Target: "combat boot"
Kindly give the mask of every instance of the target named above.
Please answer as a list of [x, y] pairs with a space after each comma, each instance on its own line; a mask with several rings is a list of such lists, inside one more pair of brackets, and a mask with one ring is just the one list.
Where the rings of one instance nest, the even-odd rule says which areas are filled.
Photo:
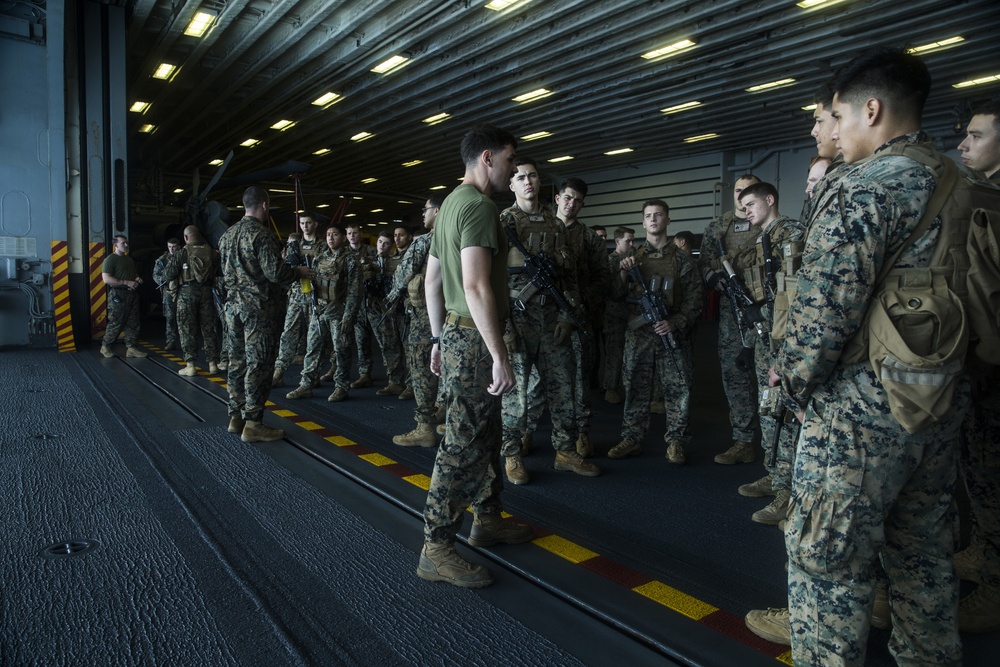
[[228, 369], [228, 365], [229, 365], [227, 360], [220, 360], [217, 365], [217, 366], [220, 371], [224, 371]]
[[971, 581], [981, 583], [982, 579], [982, 572], [986, 565], [986, 556], [981, 544], [977, 542], [973, 542], [965, 549], [956, 553], [953, 558], [953, 565], [960, 580]]
[[209, 364], [209, 372], [213, 374], [218, 373], [220, 369], [218, 364], [214, 361], [210, 361]]
[[348, 398], [348, 393], [346, 389], [341, 388], [337, 388], [332, 392], [328, 398], [328, 402], [339, 402], [344, 400]]
[[872, 627], [885, 630], [891, 628], [891, 608], [889, 600], [887, 584], [881, 581], [876, 583], [873, 602], [870, 617], [870, 623]]
[[425, 542], [420, 555], [417, 571], [418, 578], [433, 582], [442, 581], [462, 588], [477, 588], [487, 586], [493, 583], [493, 576], [487, 568], [470, 562], [459, 556], [452, 544], [446, 544]]
[[765, 610], [752, 610], [746, 614], [745, 623], [748, 629], [758, 636], [773, 643], [790, 646], [790, 623], [789, 612], [787, 608], [770, 608]]
[[739, 463], [752, 463], [755, 459], [756, 452], [752, 444], [749, 442], [741, 440], [735, 440], [732, 446], [726, 451], [715, 456], [714, 461], [719, 464], [727, 465], [731, 465]]
[[790, 495], [789, 490], [780, 490], [776, 492], [775, 499], [766, 507], [754, 513], [751, 518], [755, 522], [770, 525], [777, 525], [781, 520], [786, 518]]
[[980, 584], [978, 588], [960, 601], [959, 612], [959, 628], [960, 632], [979, 633], [993, 632], [1000, 629], [1000, 588], [985, 584]]
[[621, 404], [623, 400], [620, 394], [617, 390], [613, 389], [607, 389], [604, 397], [605, 401], [611, 404]]
[[475, 547], [489, 547], [498, 543], [509, 544], [518, 544], [530, 541], [535, 537], [530, 526], [517, 523], [509, 519], [505, 519], [498, 514], [489, 515], [474, 515], [474, 521], [468, 541], [469, 545]]
[[662, 400], [660, 401], [651, 401], [649, 410], [651, 414], [665, 414], [665, 404]]
[[136, 347], [127, 347], [126, 357], [133, 358], [145, 358], [149, 355], [144, 351]]
[[594, 447], [589, 438], [589, 435], [585, 433], [580, 433], [575, 444], [577, 453], [584, 458], [594, 457], [595, 451]]
[[381, 389], [376, 391], [376, 396], [387, 396], [400, 395], [405, 389], [405, 387], [396, 383], [392, 383]]
[[417, 446], [424, 447], [433, 447], [437, 445], [437, 438], [431, 425], [426, 423], [418, 423], [415, 429], [405, 434], [393, 436], [392, 440], [394, 444], [407, 447]]
[[246, 420], [241, 438], [243, 442], [251, 443], [254, 442], [269, 442], [283, 439], [286, 433], [282, 430], [269, 427], [265, 425], [260, 421]]
[[370, 373], [364, 373], [356, 380], [350, 384], [350, 388], [364, 388], [369, 387], [373, 385], [373, 381], [371, 377]]
[[241, 434], [245, 427], [245, 422], [241, 415], [236, 415], [231, 417], [228, 428], [229, 433], [237, 434]]
[[114, 354], [107, 345], [102, 344], [100, 351], [103, 356], [109, 358], [116, 356]]
[[328, 371], [321, 375], [319, 379], [322, 381], [329, 381], [333, 380], [335, 373], [336, 368], [335, 364], [332, 364]]
[[436, 426], [435, 431], [436, 431], [438, 435], [445, 435], [446, 431], [446, 424], [442, 423]]
[[642, 451], [641, 445], [632, 441], [627, 439], [623, 439], [608, 452], [608, 457], [614, 459], [619, 459], [637, 455]]
[[293, 399], [309, 398], [314, 395], [310, 386], [300, 386], [286, 394], [287, 399]]
[[769, 474], [751, 483], [741, 485], [738, 489], [738, 493], [743, 496], [748, 497], [763, 497], [776, 495], [776, 491], [772, 487], [772, 476]]
[[442, 405], [437, 406], [437, 410], [434, 415], [432, 421], [435, 423], [444, 423], [446, 419], [446, 406]]
[[177, 344], [173, 341], [169, 341], [171, 342], [167, 342], [164, 348], [165, 351], [171, 351], [177, 349]]
[[555, 470], [573, 472], [583, 476], [592, 477], [600, 476], [601, 472], [597, 466], [584, 460], [575, 450], [565, 451], [557, 451], [555, 455], [554, 466]]
[[411, 387], [405, 387], [403, 391], [399, 394], [398, 399], [401, 400], [409, 400], [414, 399], [415, 395]]
[[665, 456], [669, 463], [676, 464], [686, 464], [686, 455], [682, 444], [678, 441], [671, 441], [668, 446]]
[[533, 439], [533, 433], [529, 431], [524, 434], [521, 439], [521, 452], [522, 456], [529, 454], [533, 450], [534, 446]]
[[189, 377], [197, 376], [197, 370], [196, 365], [192, 362], [187, 362], [185, 367], [179, 370], [178, 373], [179, 375]]
[[284, 371], [281, 367], [276, 367], [273, 372], [272, 379], [272, 388], [279, 388], [284, 386], [283, 375]]
[[513, 455], [505, 457], [505, 471], [508, 481], [516, 485], [523, 485], [529, 483], [530, 478], [523, 464], [523, 461], [520, 455]]

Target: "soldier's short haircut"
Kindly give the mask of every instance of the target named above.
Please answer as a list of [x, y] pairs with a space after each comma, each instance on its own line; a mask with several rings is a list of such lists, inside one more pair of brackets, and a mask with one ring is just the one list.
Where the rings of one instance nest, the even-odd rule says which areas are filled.
[[358, 221], [351, 221], [344, 225], [345, 229], [355, 228], [360, 230], [362, 226], [362, 223]]
[[979, 105], [973, 109], [972, 116], [980, 115], [993, 116], [993, 123], [995, 132], [1000, 136], [1000, 95], [987, 102]]
[[118, 235], [113, 236], [113, 245], [118, 243], [118, 239], [120, 239], [125, 240], [127, 243], [127, 238], [126, 236], [121, 234], [116, 234]]
[[886, 103], [889, 111], [898, 116], [920, 118], [931, 87], [931, 77], [925, 64], [921, 59], [898, 48], [880, 47], [863, 52], [838, 70], [833, 79], [833, 89], [839, 101], [854, 105], [874, 97]]
[[401, 225], [397, 225], [394, 229], [394, 231], [398, 229], [402, 229], [405, 233], [411, 236], [413, 235], [414, 231], [412, 227], [408, 226]]
[[636, 235], [633, 229], [629, 227], [619, 227], [615, 229], [614, 236], [615, 240], [618, 240], [622, 238], [627, 234]]
[[778, 202], [778, 194], [777, 190], [772, 184], [760, 181], [752, 184], [743, 189], [738, 197], [741, 202], [744, 198], [753, 196], [764, 200], [768, 196], [772, 196], [776, 205]]
[[244, 192], [242, 201], [244, 208], [257, 208], [266, 203], [269, 203], [269, 195], [266, 190], [258, 186], [250, 186]]
[[559, 194], [561, 194], [568, 189], [572, 189], [586, 197], [588, 190], [588, 186], [583, 180], [575, 177], [571, 177], [564, 180], [559, 187]]
[[298, 213], [297, 215], [297, 219], [299, 222], [303, 218], [308, 218], [314, 220], [312, 221], [317, 221], [318, 219], [315, 214], [311, 211], [306, 210]]
[[689, 231], [685, 230], [677, 233], [674, 238], [676, 239], [680, 239], [685, 242], [688, 247], [693, 249], [695, 241], [694, 234]]
[[378, 237], [380, 238], [384, 237], [391, 241], [394, 241], [392, 230], [384, 229], [378, 232]]
[[[331, 223], [328, 228], [327, 231], [330, 229], [334, 229], [338, 231], [342, 235], [346, 236], [346, 230], [344, 226], [340, 223]], [[325, 237], [325, 231], [324, 234]]]
[[640, 210], [644, 215], [645, 208], [652, 206], [658, 206], [663, 208], [666, 214], [669, 214], [669, 207], [666, 202], [660, 199], [651, 199], [644, 202]]
[[604, 226], [600, 225], [595, 225], [590, 228], [594, 231], [605, 231], [606, 233], [606, 229]]
[[755, 182], [759, 182], [763, 181], [759, 177], [752, 173], [748, 172], [737, 177], [734, 183], [736, 182], [743, 181], [747, 180]]
[[432, 207], [440, 208], [443, 203], [445, 196], [442, 192], [438, 191], [429, 193], [426, 199], [430, 203]]
[[481, 154], [487, 150], [498, 153], [509, 145], [516, 150], [517, 143], [516, 139], [511, 133], [504, 129], [485, 122], [476, 125], [466, 134], [461, 143], [461, 155], [464, 163], [467, 167], [475, 165]]
[[515, 166], [529, 165], [537, 170], [538, 169], [536, 161], [532, 158], [528, 157], [520, 157], [520, 156], [515, 159]]
[[175, 237], [172, 237], [168, 239], [166, 243], [169, 245], [173, 244], [174, 245], [181, 245], [181, 244], [180, 240]]
[[826, 81], [814, 94], [814, 104], [822, 105], [828, 112], [832, 106], [834, 93], [832, 81]]

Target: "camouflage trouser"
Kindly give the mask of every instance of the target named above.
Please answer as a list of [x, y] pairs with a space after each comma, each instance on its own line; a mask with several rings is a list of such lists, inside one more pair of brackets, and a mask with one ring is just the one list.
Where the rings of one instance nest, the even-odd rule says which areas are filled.
[[[736, 360], [742, 348], [738, 326], [734, 320], [728, 298], [723, 294], [720, 298], [720, 315], [718, 339], [718, 345], [723, 384], [729, 407], [729, 414], [732, 431], [731, 437], [735, 440], [752, 441], [757, 424], [758, 409], [756, 395], [756, 378], [753, 370], [742, 371], [736, 368]], [[756, 336], [756, 332], [745, 332], [750, 343]]]
[[369, 322], [370, 329], [374, 332], [374, 336], [383, 357], [387, 372], [388, 384], [404, 384], [406, 377], [406, 368], [399, 331], [397, 327], [396, 317], [392, 315], [387, 316], [379, 326], [378, 322], [384, 312], [378, 308], [370, 307], [365, 309]]
[[[789, 416], [782, 428], [779, 438], [776, 461], [774, 466], [768, 466], [774, 431], [777, 423], [775, 416], [758, 414], [762, 434], [761, 445], [764, 451], [764, 466], [772, 477], [772, 488], [779, 490], [789, 490], [791, 486], [791, 468], [794, 457], [798, 421]], [[770, 346], [758, 336], [755, 339], [755, 362], [759, 396], [769, 385], [769, 370], [772, 365]]]
[[309, 322], [306, 353], [300, 380], [300, 386], [310, 387], [317, 382], [322, 372], [320, 365], [325, 356], [324, 352], [328, 345], [332, 343], [335, 362], [334, 381], [335, 388], [349, 390], [349, 372], [351, 361], [350, 332], [342, 332], [342, 321], [344, 313], [344, 303], [321, 303], [318, 315], [311, 315]]
[[951, 562], [957, 530], [957, 512], [954, 497], [959, 429], [969, 398], [967, 381], [958, 388], [952, 413], [916, 434], [908, 434], [889, 412], [886, 394], [867, 363], [835, 368], [833, 376], [819, 387], [807, 407], [796, 454], [785, 539], [789, 560], [788, 585], [793, 661], [799, 665], [863, 665], [879, 555], [889, 581], [893, 628], [889, 648], [899, 665], [961, 665], [961, 647], [957, 629], [958, 584]]
[[961, 467], [967, 490], [970, 504], [972, 531], [971, 542], [982, 548], [986, 556], [986, 562], [981, 573], [983, 583], [1000, 588], [1000, 386], [993, 384], [984, 394], [974, 398], [962, 427], [963, 443], [961, 454]]
[[545, 397], [543, 388], [537, 366], [532, 365], [528, 382], [526, 416], [525, 424], [526, 432], [533, 433], [538, 430], [539, 424], [545, 408]]
[[166, 291], [164, 287], [162, 298], [162, 308], [165, 320], [165, 344], [168, 346], [177, 344], [179, 340], [178, 324], [177, 319], [177, 305], [174, 299]]
[[194, 284], [186, 284], [181, 286], [178, 298], [177, 317], [184, 360], [194, 362], [198, 357], [198, 332], [200, 328], [204, 343], [206, 357], [209, 362], [219, 361], [219, 342], [216, 325], [216, 313], [210, 286]]
[[532, 301], [524, 311], [513, 309], [510, 321], [517, 338], [517, 348], [510, 356], [516, 384], [515, 389], [503, 396], [503, 456], [519, 454], [521, 450], [521, 439], [527, 428], [528, 392], [531, 368], [537, 368], [540, 381], [540, 394], [548, 404], [552, 421], [552, 445], [556, 451], [576, 450], [577, 428], [574, 416], [574, 361], [572, 347], [567, 340], [562, 346], [554, 343], [553, 334], [560, 310], [552, 302], [541, 307]]
[[575, 418], [578, 433], [589, 433], [591, 425], [591, 381], [595, 360], [598, 351], [597, 340], [594, 334], [585, 337], [582, 332], [576, 331], [571, 336], [574, 364], [574, 389], [573, 393]]
[[280, 369], [283, 372], [291, 366], [295, 357], [299, 353], [306, 338], [312, 309], [312, 302], [308, 295], [302, 295], [300, 291], [293, 289], [290, 293], [284, 320], [283, 330], [280, 337], [279, 350], [275, 366], [276, 370]]
[[650, 409], [654, 382], [662, 386], [666, 413], [666, 425], [664, 440], [668, 442], [677, 441], [686, 446], [691, 439], [688, 426], [690, 402], [690, 379], [692, 375], [692, 360], [690, 343], [681, 337], [677, 336], [677, 347], [672, 354], [666, 350], [650, 325], [626, 330], [623, 369], [625, 393], [623, 422], [621, 434], [622, 438], [642, 444], [649, 429]]
[[359, 375], [370, 374], [372, 369], [372, 330], [368, 318], [368, 305], [364, 304], [361, 308], [360, 312], [354, 327], [354, 335], [357, 357]]
[[124, 328], [124, 339], [127, 347], [135, 347], [140, 327], [140, 306], [137, 291], [126, 288], [107, 288], [107, 324], [103, 341], [103, 345], [112, 345]]
[[413, 391], [416, 404], [414, 419], [418, 424], [430, 424], [437, 410], [436, 401], [440, 379], [429, 370], [432, 346], [429, 340], [431, 333], [426, 307], [409, 307], [410, 321], [405, 348], [407, 357], [407, 363], [410, 370], [410, 386]]
[[246, 305], [230, 300], [225, 306], [227, 338], [227, 343], [230, 355], [228, 370], [229, 414], [233, 416], [241, 415], [246, 420], [261, 421], [266, 400], [271, 389], [274, 363], [277, 352], [279, 319], [285, 303], [262, 308], [258, 305]]
[[441, 333], [442, 373], [441, 379], [447, 399], [446, 434], [437, 451], [424, 512], [426, 542], [452, 543], [470, 504], [475, 513], [483, 515], [498, 515], [501, 511], [500, 495], [503, 485], [499, 462], [501, 423], [500, 398], [487, 393], [486, 387], [492, 383], [492, 358], [478, 331], [446, 323]]
[[624, 351], [625, 332], [627, 325], [627, 317], [617, 303], [609, 303], [605, 310], [604, 334], [605, 360], [602, 381], [602, 385], [605, 389], [619, 391], [623, 389], [622, 372], [622, 362]]

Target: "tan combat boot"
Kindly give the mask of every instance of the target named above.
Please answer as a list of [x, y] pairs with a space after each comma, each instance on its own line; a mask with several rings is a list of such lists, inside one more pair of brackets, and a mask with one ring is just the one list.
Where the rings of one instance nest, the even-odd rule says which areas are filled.
[[284, 386], [283, 375], [284, 371], [281, 367], [276, 367], [273, 372], [272, 379], [272, 388], [279, 388]]
[[622, 397], [618, 391], [614, 389], [609, 389], [605, 392], [604, 399], [605, 401], [611, 404], [621, 404], [623, 401]]
[[218, 373], [220, 369], [218, 363], [214, 361], [210, 361], [209, 364], [209, 372], [213, 374]]
[[399, 394], [398, 399], [401, 400], [410, 400], [415, 398], [415, 396], [412, 388], [407, 387]]
[[534, 536], [532, 529], [526, 525], [517, 523], [509, 519], [504, 519], [500, 514], [494, 515], [475, 515], [472, 529], [468, 541], [469, 545], [475, 547], [489, 547], [498, 543], [509, 544], [519, 544], [532, 540]]
[[657, 401], [651, 401], [649, 410], [651, 414], [665, 414], [666, 410], [664, 401], [661, 400]]
[[126, 353], [126, 357], [133, 358], [145, 358], [149, 355], [144, 351], [136, 347], [128, 347]]
[[314, 396], [311, 388], [307, 386], [300, 386], [295, 389], [287, 393], [286, 396], [287, 399], [295, 399], [308, 398]]
[[789, 490], [777, 490], [774, 500], [769, 505], [753, 514], [751, 518], [755, 522], [770, 525], [777, 525], [781, 520], [786, 519], [790, 496]]
[[337, 388], [332, 392], [328, 398], [328, 402], [339, 402], [348, 399], [348, 390], [341, 388]]
[[228, 369], [228, 361], [226, 360], [220, 360], [217, 365], [217, 366], [220, 371], [224, 371]]
[[686, 463], [686, 455], [682, 444], [678, 441], [670, 441], [665, 457], [669, 463], [676, 464], [682, 464]]
[[322, 375], [318, 378], [322, 381], [329, 381], [333, 380], [335, 374], [336, 368], [335, 364], [334, 364]]
[[520, 455], [512, 455], [505, 458], [505, 471], [508, 481], [516, 485], [523, 485], [529, 483], [530, 479], [529, 475], [524, 467], [522, 459]]
[[109, 358], [116, 356], [114, 354], [107, 345], [102, 344], [100, 351], [103, 356]]
[[432, 419], [432, 423], [443, 423], [446, 418], [446, 408], [443, 404], [439, 406], [437, 406], [437, 410], [434, 415]]
[[231, 417], [228, 428], [229, 433], [237, 434], [241, 434], [245, 427], [245, 422], [241, 415], [236, 415]]
[[977, 583], [981, 583], [983, 570], [987, 563], [987, 559], [983, 548], [981, 544], [977, 542], [973, 542], [966, 548], [956, 553], [953, 558], [953, 565], [960, 580], [972, 581]]
[[555, 455], [554, 466], [555, 470], [562, 471], [569, 471], [583, 476], [592, 477], [600, 476], [601, 472], [597, 466], [584, 460], [574, 449], [567, 451], [557, 451]]
[[587, 458], [593, 457], [595, 453], [594, 445], [590, 442], [589, 435], [585, 433], [580, 433], [575, 444], [577, 453], [582, 457]]
[[178, 375], [189, 377], [197, 376], [197, 369], [194, 362], [186, 362], [186, 366], [178, 371]]
[[783, 645], [790, 646], [790, 621], [788, 609], [769, 608], [765, 610], [752, 610], [745, 616], [745, 625], [756, 635], [771, 642]]
[[269, 427], [258, 421], [246, 420], [241, 438], [243, 442], [269, 442], [283, 439], [286, 436], [283, 430]]
[[730, 465], [741, 463], [752, 463], [755, 459], [756, 452], [753, 446], [750, 442], [739, 440], [735, 440], [732, 446], [726, 451], [715, 456], [714, 461], [719, 464]]
[[437, 445], [437, 438], [431, 425], [426, 423], [418, 423], [415, 429], [405, 434], [393, 436], [392, 440], [394, 444], [407, 447], [417, 446], [424, 447], [433, 447]]
[[748, 497], [759, 497], [774, 496], [777, 492], [773, 489], [772, 482], [772, 476], [769, 474], [751, 483], [741, 485], [738, 489], [738, 493], [743, 496]]
[[446, 424], [442, 423], [441, 423], [436, 426], [435, 430], [438, 435], [445, 435], [446, 431]]
[[977, 633], [993, 632], [1000, 629], [1000, 588], [986, 584], [980, 584], [977, 589], [960, 601], [959, 610], [959, 628], [960, 632]]
[[641, 445], [632, 441], [624, 438], [623, 440], [609, 450], [608, 457], [614, 459], [618, 459], [623, 458], [641, 453]]
[[399, 396], [405, 389], [404, 385], [392, 383], [381, 389], [376, 391], [376, 396]]
[[373, 385], [373, 381], [369, 373], [363, 374], [356, 380], [350, 384], [350, 388], [364, 388], [369, 387]]
[[470, 562], [459, 556], [452, 544], [446, 544], [425, 542], [420, 555], [417, 572], [419, 578], [429, 581], [442, 581], [462, 588], [477, 588], [487, 586], [493, 583], [493, 576], [487, 568]]

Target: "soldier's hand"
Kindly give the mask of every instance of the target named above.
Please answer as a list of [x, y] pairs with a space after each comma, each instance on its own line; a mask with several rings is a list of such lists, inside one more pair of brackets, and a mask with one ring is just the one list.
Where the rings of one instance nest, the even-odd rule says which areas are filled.
[[720, 291], [725, 278], [724, 274], [720, 272], [712, 272], [706, 279], [706, 286], [710, 289], [717, 291]]
[[574, 327], [571, 323], [563, 321], [558, 321], [555, 326], [553, 339], [556, 345], [563, 346], [569, 341]]
[[494, 359], [493, 368], [493, 382], [487, 387], [487, 391], [492, 395], [499, 396], [505, 393], [514, 387], [514, 377], [509, 358], [505, 357], [500, 360]]
[[660, 320], [654, 324], [653, 328], [655, 333], [660, 336], [667, 335], [673, 333], [674, 329], [673, 325], [671, 324], [669, 320]]
[[433, 344], [430, 359], [430, 371], [436, 376], [441, 377], [441, 352], [438, 344]]
[[636, 265], [636, 260], [634, 256], [630, 256], [622, 259], [620, 263], [620, 271], [626, 272]]
[[315, 270], [306, 266], [298, 266], [293, 268], [296, 274], [299, 279], [309, 279], [314, 278], [316, 274]]

